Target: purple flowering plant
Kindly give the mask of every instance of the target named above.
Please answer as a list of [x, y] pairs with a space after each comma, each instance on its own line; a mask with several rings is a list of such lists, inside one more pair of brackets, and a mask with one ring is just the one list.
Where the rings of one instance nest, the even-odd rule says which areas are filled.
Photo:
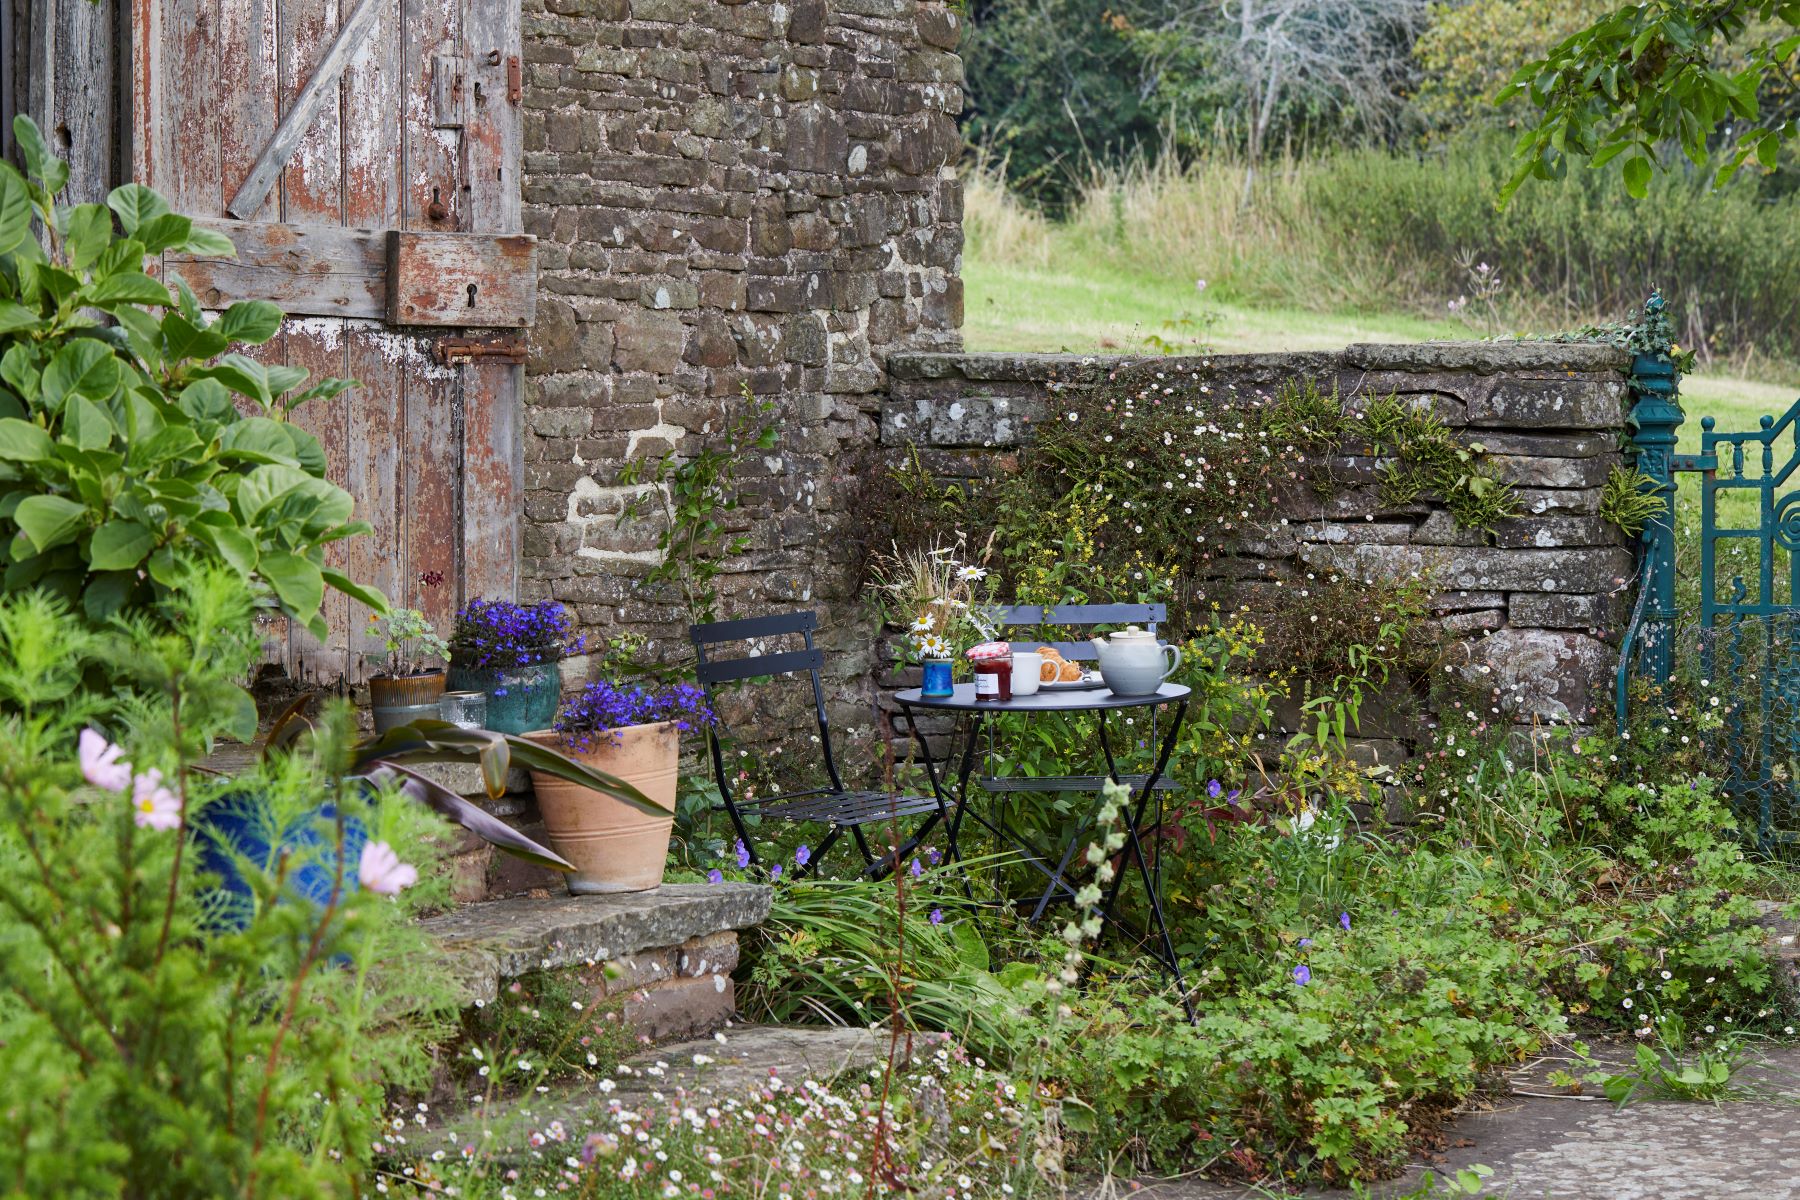
[[526, 606], [506, 601], [477, 598], [468, 602], [457, 615], [450, 645], [455, 664], [462, 668], [484, 670], [501, 669], [555, 661], [583, 652], [586, 640], [574, 632], [573, 622], [564, 606], [552, 600]]
[[664, 687], [646, 687], [638, 684], [622, 685], [604, 681], [590, 684], [563, 703], [554, 727], [568, 746], [583, 750], [592, 749], [604, 736], [616, 740], [617, 731], [632, 726], [673, 721], [681, 732], [713, 726], [717, 721], [702, 689], [691, 683], [678, 683]]

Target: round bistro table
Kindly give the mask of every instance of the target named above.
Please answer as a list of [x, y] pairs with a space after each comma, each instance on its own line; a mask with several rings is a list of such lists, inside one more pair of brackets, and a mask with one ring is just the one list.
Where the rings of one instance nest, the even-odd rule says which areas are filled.
[[[948, 833], [950, 855], [960, 857], [958, 836], [965, 816], [990, 830], [1002, 843], [1022, 851], [1026, 862], [1047, 877], [1047, 885], [1030, 918], [1036, 922], [1050, 903], [1059, 898], [1074, 899], [1078, 889], [1066, 876], [1100, 806], [1099, 796], [1050, 866], [1053, 857], [969, 801], [978, 730], [988, 717], [1013, 714], [1094, 713], [1098, 718], [1100, 747], [1106, 767], [1105, 775], [985, 779], [986, 791], [1095, 791], [1109, 781], [1127, 783], [1136, 793], [1121, 811], [1130, 859], [1144, 883], [1150, 910], [1151, 953], [1175, 982], [1190, 1020], [1194, 1015], [1166, 922], [1160, 888], [1161, 870], [1150, 866], [1143, 845], [1146, 817], [1178, 737], [1191, 688], [1164, 682], [1154, 694], [1120, 696], [1105, 688], [1043, 691], [1005, 701], [976, 700], [973, 683], [957, 684], [951, 696], [926, 697], [915, 687], [895, 694], [923, 758], [934, 793], [951, 815]], [[1154, 765], [1148, 775], [1120, 775], [1113, 750], [1108, 718], [1113, 712], [1157, 711], [1171, 705], [1175, 711], [1157, 750]], [[968, 725], [954, 783], [930, 753], [917, 718], [921, 712], [951, 713]], [[1124, 929], [1116, 913], [1125, 870], [1117, 871], [1097, 911], [1105, 924]], [[957, 755], [950, 753], [942, 765], [947, 768]], [[1150, 829], [1160, 830], [1160, 804], [1157, 819]]]

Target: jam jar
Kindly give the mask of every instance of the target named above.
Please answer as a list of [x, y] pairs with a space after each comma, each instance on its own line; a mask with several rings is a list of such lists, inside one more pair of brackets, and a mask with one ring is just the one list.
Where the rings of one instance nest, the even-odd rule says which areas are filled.
[[998, 703], [1010, 701], [1012, 697], [1011, 679], [1012, 673], [1010, 646], [1006, 643], [985, 643], [970, 650], [967, 655], [972, 663], [976, 701]]

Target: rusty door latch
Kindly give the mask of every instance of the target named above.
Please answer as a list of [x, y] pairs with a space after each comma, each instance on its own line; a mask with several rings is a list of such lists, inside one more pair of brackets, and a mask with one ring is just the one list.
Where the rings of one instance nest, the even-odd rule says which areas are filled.
[[437, 362], [444, 365], [480, 362], [497, 362], [520, 365], [526, 361], [528, 349], [525, 337], [517, 334], [504, 334], [485, 337], [464, 337], [448, 336], [440, 338], [434, 343], [432, 353]]

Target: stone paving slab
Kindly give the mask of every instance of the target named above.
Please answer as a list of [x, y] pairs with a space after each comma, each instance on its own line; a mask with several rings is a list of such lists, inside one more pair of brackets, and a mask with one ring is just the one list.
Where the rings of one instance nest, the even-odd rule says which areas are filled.
[[545, 898], [521, 897], [471, 904], [421, 922], [419, 927], [433, 936], [448, 955], [469, 1003], [492, 1001], [502, 981], [533, 971], [605, 961], [648, 949], [677, 946], [696, 937], [754, 926], [766, 918], [772, 905], [773, 889], [763, 885], [724, 882], [717, 884], [669, 884], [650, 892]]

